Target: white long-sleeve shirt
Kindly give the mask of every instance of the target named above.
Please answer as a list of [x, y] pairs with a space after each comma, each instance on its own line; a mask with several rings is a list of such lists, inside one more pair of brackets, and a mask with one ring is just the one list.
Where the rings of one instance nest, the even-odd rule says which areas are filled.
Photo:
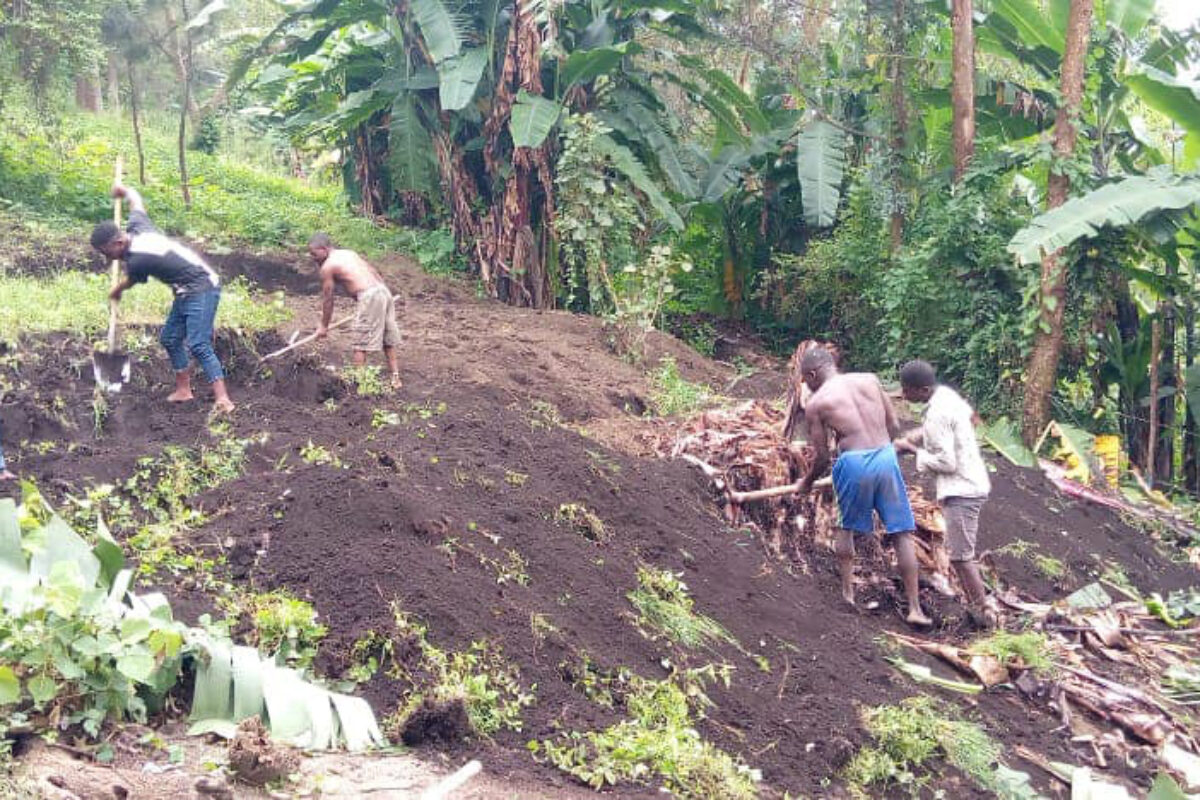
[[990, 492], [991, 484], [977, 440], [973, 423], [973, 410], [965, 400], [949, 387], [939, 385], [932, 395], [927, 406], [922, 427], [923, 441], [916, 454], [917, 471], [935, 473], [937, 498], [941, 500], [950, 497], [986, 497]]

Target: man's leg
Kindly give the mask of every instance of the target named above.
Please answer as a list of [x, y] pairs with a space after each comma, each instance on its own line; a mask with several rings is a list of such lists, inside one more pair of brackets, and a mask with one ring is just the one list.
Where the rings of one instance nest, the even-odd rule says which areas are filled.
[[850, 605], [855, 605], [855, 596], [853, 571], [855, 551], [854, 546], [854, 532], [844, 529], [838, 529], [835, 541], [835, 549], [841, 581], [841, 586], [843, 599]]
[[160, 342], [167, 352], [175, 377], [175, 386], [173, 392], [167, 398], [169, 402], [185, 402], [193, 399], [190, 377], [188, 353], [185, 346], [187, 309], [187, 298], [176, 297], [160, 334]]
[[979, 605], [985, 601], [987, 594], [978, 563], [973, 560], [955, 561], [951, 562], [965, 590], [968, 602], [973, 605]]
[[918, 564], [909, 532], [892, 534], [893, 542], [904, 587], [908, 605], [907, 622], [918, 625], [930, 625], [933, 621], [921, 610], [919, 595]]
[[189, 350], [202, 368], [213, 389], [215, 410], [225, 413], [233, 411], [235, 407], [229, 396], [222, 367], [213, 347], [215, 316], [219, 305], [220, 295], [219, 290], [212, 290], [193, 297], [189, 307], [186, 319], [186, 339]]
[[396, 347], [385, 345], [383, 349], [388, 365], [391, 377], [391, 384], [393, 389], [399, 389], [402, 385], [399, 374]]

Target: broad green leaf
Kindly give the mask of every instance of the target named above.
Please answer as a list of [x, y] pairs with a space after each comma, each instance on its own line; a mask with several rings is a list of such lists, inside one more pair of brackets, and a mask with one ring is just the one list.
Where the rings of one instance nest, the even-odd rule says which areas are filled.
[[771, 126], [756, 100], [748, 94], [723, 70], [711, 67], [701, 58], [684, 55], [679, 58], [680, 63], [694, 70], [724, 104], [736, 110], [740, 123], [752, 133], [762, 134], [768, 131]]
[[147, 642], [153, 653], [169, 658], [177, 656], [182, 648], [183, 636], [178, 630], [159, 628], [150, 633]]
[[578, 83], [587, 83], [616, 70], [624, 58], [642, 52], [642, 47], [633, 41], [627, 41], [619, 44], [583, 50], [575, 50], [569, 54], [562, 67], [559, 77], [562, 88], [560, 95], [565, 94], [565, 90]]
[[213, 642], [199, 643], [199, 647], [208, 657], [196, 659], [196, 674], [192, 705], [191, 720], [211, 719], [230, 719], [232, 712], [232, 691], [231, 658], [230, 650], [225, 644]]
[[1031, 49], [1041, 46], [1060, 54], [1064, 52], [1065, 42], [1063, 33], [1054, 22], [1045, 15], [1037, 3], [1030, 0], [996, 0], [993, 4], [993, 12], [1002, 16], [1016, 29], [1023, 42]]
[[1165, 772], [1160, 772], [1156, 777], [1148, 795], [1145, 800], [1190, 800], [1171, 776]]
[[462, 44], [458, 26], [451, 12], [441, 0], [413, 0], [411, 8], [431, 57], [437, 64], [459, 55]]
[[121, 627], [121, 637], [127, 644], [131, 644], [139, 642], [148, 637], [153, 629], [151, 622], [148, 619], [136, 617], [128, 616], [122, 620]]
[[98, 517], [96, 530], [97, 542], [92, 551], [101, 565], [100, 580], [104, 586], [111, 586], [116, 576], [125, 567], [124, 555], [120, 546], [113, 538], [102, 517]]
[[1107, 0], [1104, 4], [1106, 16], [1105, 22], [1120, 30], [1132, 39], [1136, 39], [1154, 14], [1156, 4], [1155, 0]]
[[1051, 432], [1058, 437], [1064, 448], [1077, 460], [1085, 475], [1084, 482], [1088, 482], [1091, 472], [1091, 464], [1094, 458], [1095, 450], [1095, 439], [1091, 433], [1071, 425], [1054, 421], [1051, 425]]
[[1106, 608], [1112, 604], [1112, 599], [1099, 582], [1093, 582], [1074, 592], [1066, 597], [1066, 602], [1073, 608], [1087, 610]]
[[835, 223], [844, 174], [845, 157], [844, 152], [845, 134], [830, 123], [823, 120], [814, 120], [808, 124], [797, 140], [796, 152], [798, 176], [801, 187], [801, 198], [806, 224], [813, 227], [829, 227]]
[[415, 98], [412, 92], [405, 91], [398, 96], [392, 106], [389, 133], [389, 148], [388, 161], [393, 189], [397, 191], [409, 191], [431, 194], [437, 190], [433, 144], [429, 133], [418, 118]]
[[19, 702], [21, 696], [20, 683], [13, 669], [10, 666], [0, 665], [0, 706], [15, 704]]
[[338, 694], [330, 694], [335, 707], [343, 736], [348, 750], [355, 751], [365, 750], [373, 745], [380, 746], [386, 745], [386, 740], [378, 726], [371, 708], [364, 699]]
[[488, 60], [487, 51], [481, 48], [466, 50], [438, 66], [439, 82], [439, 97], [442, 110], [455, 111], [461, 110], [471, 103], [481, 80]]
[[543, 143], [558, 120], [563, 110], [561, 105], [545, 98], [521, 90], [512, 106], [509, 126], [514, 146], [519, 147], [537, 148]]
[[53, 660], [54, 667], [62, 678], [69, 681], [81, 678], [86, 674], [86, 670], [68, 655], [64, 653], [59, 653]]
[[1194, 168], [1200, 155], [1200, 80], [1175, 77], [1150, 65], [1134, 62], [1123, 77], [1124, 83], [1130, 87], [1146, 105], [1161, 113], [1186, 130], [1188, 134], [1184, 143], [1184, 171]]
[[128, 678], [139, 683], [149, 683], [155, 668], [155, 659], [146, 652], [132, 652], [121, 656], [117, 661], [117, 670]]
[[74, 639], [71, 643], [72, 649], [81, 656], [88, 658], [95, 658], [104, 653], [104, 649], [96, 637], [84, 635]]
[[249, 717], [262, 714], [264, 704], [263, 679], [263, 659], [255, 648], [242, 646], [235, 646], [232, 651], [233, 709], [233, 721], [240, 721]]
[[1031, 783], [1031, 777], [1028, 773], [1012, 769], [1003, 764], [998, 764], [989, 782], [990, 786], [1001, 800], [1043, 800], [1043, 796], [1036, 791]]
[[15, 502], [10, 498], [0, 498], [0, 577], [8, 573], [26, 574], [28, 570], [26, 559], [21, 546], [21, 534], [18, 516]]
[[70, 561], [58, 561], [52, 565], [50, 575], [46, 585], [46, 602], [51, 611], [63, 618], [71, 618], [79, 610], [85, 590], [84, 579], [76, 562]]
[[659, 187], [647, 173], [644, 166], [628, 148], [620, 144], [607, 135], [601, 135], [596, 138], [595, 143], [597, 151], [607, 156], [615, 168], [629, 180], [637, 190], [645, 194], [654, 208], [678, 232], [684, 228], [683, 222], [678, 213]]
[[1013, 237], [1007, 248], [1022, 264], [1038, 264], [1045, 253], [1053, 252], [1082, 238], [1094, 236], [1104, 227], [1123, 227], [1139, 223], [1155, 215], [1187, 208], [1200, 202], [1200, 176], [1176, 176], [1162, 170], [1155, 170], [1146, 175], [1127, 177], [1069, 201], [1063, 205], [1037, 217]]
[[742, 170], [749, 164], [749, 157], [744, 147], [732, 144], [724, 147], [715, 157], [708, 161], [707, 168], [701, 177], [698, 187], [699, 200], [703, 203], [716, 203], [741, 182]]
[[1005, 416], [983, 425], [982, 434], [984, 441], [1012, 464], [1033, 469], [1037, 464], [1036, 456], [1023, 444], [1017, 424]]
[[276, 667], [264, 662], [263, 683], [264, 695], [273, 738], [301, 747], [305, 745], [310, 736], [312, 725], [308, 712], [308, 704], [304, 694], [316, 688], [305, 684], [294, 670]]
[[54, 564], [66, 561], [74, 562], [77, 566], [86, 588], [95, 585], [100, 573], [100, 562], [92, 552], [90, 546], [64, 521], [55, 513], [41, 530], [44, 535], [44, 547], [34, 553], [30, 561], [30, 573], [44, 579], [49, 578]]
[[191, 736], [214, 734], [228, 740], [235, 738], [237, 734], [237, 723], [230, 720], [218, 719], [205, 719], [194, 722], [188, 729], [187, 734]]
[[658, 115], [631, 93], [627, 93], [619, 98], [620, 114], [631, 123], [637, 135], [644, 143], [646, 151], [652, 152], [660, 168], [670, 184], [670, 188], [686, 198], [697, 197], [698, 186], [695, 178], [684, 163], [678, 143], [661, 122]]
[[58, 686], [52, 678], [44, 675], [37, 675], [26, 681], [26, 688], [37, 705], [43, 705], [53, 699], [58, 694]]

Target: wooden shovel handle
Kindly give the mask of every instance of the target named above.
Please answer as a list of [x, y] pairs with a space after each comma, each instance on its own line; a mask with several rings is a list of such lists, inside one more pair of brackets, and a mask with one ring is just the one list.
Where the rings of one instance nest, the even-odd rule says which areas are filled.
[[[118, 301], [109, 299], [110, 313], [107, 341], [108, 349], [110, 353], [115, 351], [116, 328]], [[120, 259], [113, 259], [110, 265], [110, 290], [116, 287], [120, 280]], [[119, 231], [121, 224], [121, 197], [113, 197], [113, 220]], [[114, 171], [114, 185], [121, 183], [123, 172], [123, 159], [119, 154], [116, 159]]]
[[[296, 340], [287, 346], [278, 350], [263, 356], [259, 359], [260, 363], [269, 359], [282, 355], [308, 343], [316, 339], [318, 334], [314, 333]], [[354, 319], [353, 315], [334, 321], [329, 327], [329, 331], [337, 328], [349, 322]]]

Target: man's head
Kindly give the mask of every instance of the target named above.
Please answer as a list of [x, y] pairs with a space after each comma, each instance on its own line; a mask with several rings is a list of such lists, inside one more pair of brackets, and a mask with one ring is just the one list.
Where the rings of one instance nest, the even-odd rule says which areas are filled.
[[104, 221], [95, 226], [91, 235], [90, 242], [93, 247], [104, 255], [110, 260], [117, 260], [123, 257], [128, 249], [129, 237], [114, 221]]
[[330, 236], [326, 233], [322, 232], [317, 232], [311, 237], [308, 243], [308, 248], [310, 255], [314, 260], [318, 266], [324, 263], [335, 246]]
[[937, 383], [935, 370], [928, 362], [921, 360], [912, 360], [903, 365], [899, 374], [903, 395], [910, 402], [928, 402], [934, 391]]
[[833, 355], [824, 346], [817, 346], [809, 349], [802, 357], [800, 368], [805, 383], [809, 389], [815, 392], [821, 387], [830, 376], [837, 374], [837, 369]]

